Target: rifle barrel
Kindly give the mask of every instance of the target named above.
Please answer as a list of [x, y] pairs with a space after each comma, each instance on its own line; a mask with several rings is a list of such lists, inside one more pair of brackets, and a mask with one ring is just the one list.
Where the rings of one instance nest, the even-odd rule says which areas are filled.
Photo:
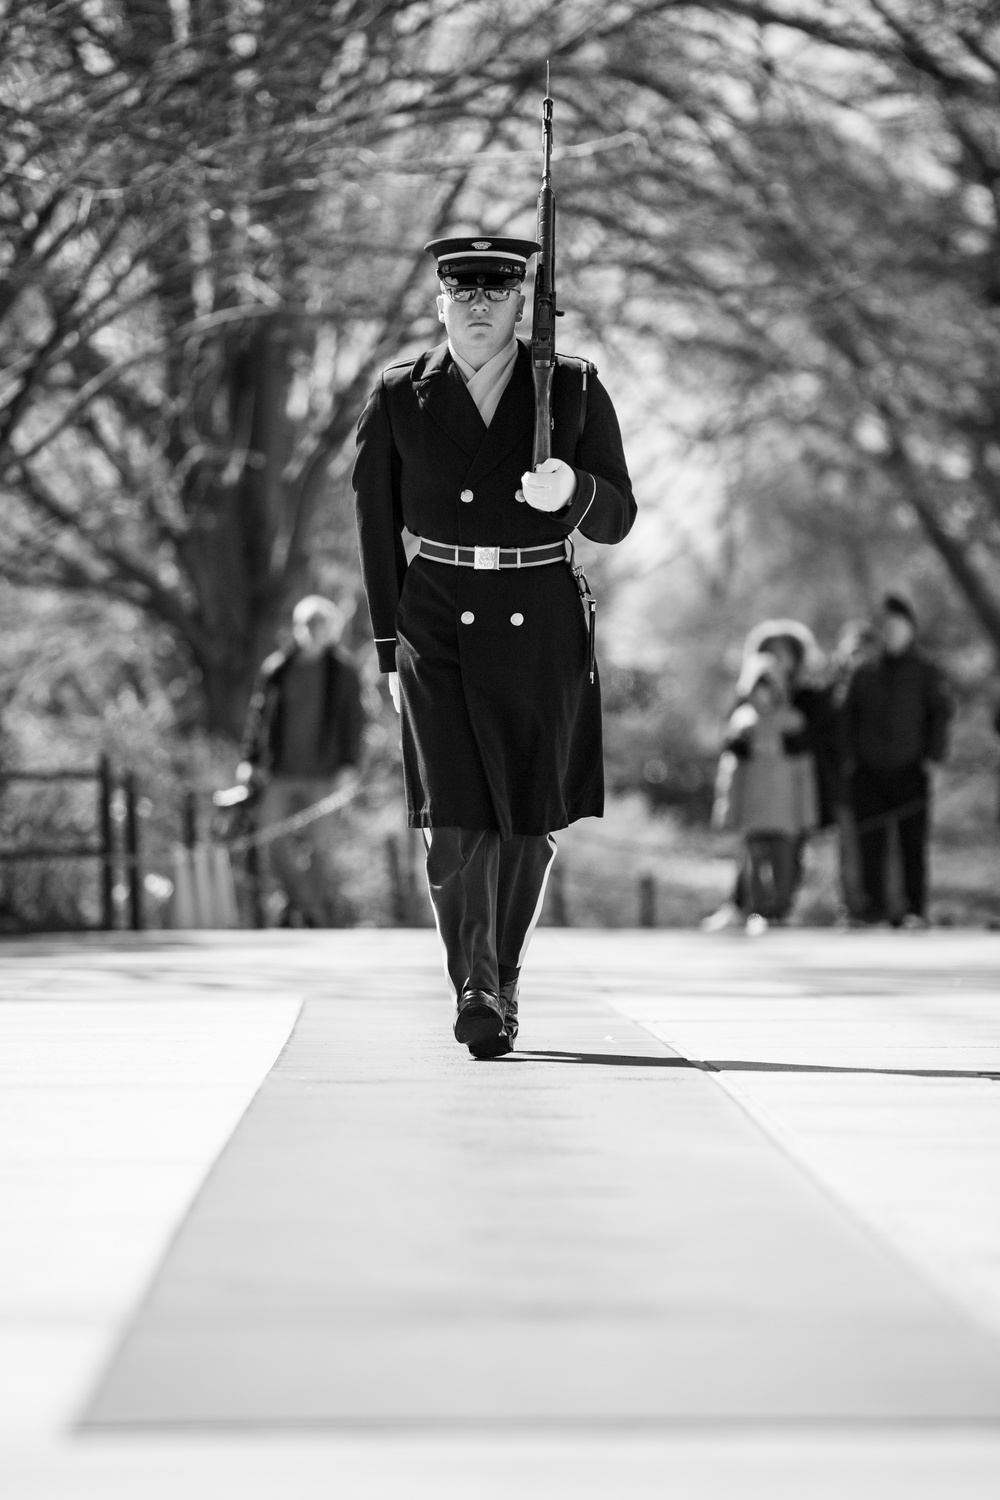
[[552, 433], [551, 396], [555, 359], [555, 319], [557, 315], [555, 284], [555, 233], [556, 205], [551, 183], [551, 155], [553, 136], [553, 99], [548, 95], [548, 78], [546, 96], [543, 102], [542, 178], [537, 203], [537, 239], [540, 246], [536, 263], [531, 348], [535, 397], [535, 421], [533, 455], [533, 467], [550, 458]]

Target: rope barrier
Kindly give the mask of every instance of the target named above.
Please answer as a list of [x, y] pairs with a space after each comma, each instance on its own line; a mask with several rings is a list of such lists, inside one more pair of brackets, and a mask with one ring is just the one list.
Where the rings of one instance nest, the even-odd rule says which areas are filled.
[[867, 833], [881, 826], [889, 826], [904, 821], [929, 807], [929, 801], [925, 798], [920, 798], [884, 813], [854, 823], [854, 831], [858, 834]]
[[[285, 818], [228, 839], [224, 838], [215, 841], [232, 853], [243, 853], [252, 847], [260, 847], [296, 832], [350, 804], [362, 791], [361, 780], [328, 794], [316, 802]], [[613, 837], [604, 838], [599, 835], [581, 839], [595, 849], [616, 849], [622, 852], [659, 860], [669, 860], [673, 851], [642, 843]], [[889, 811], [855, 823], [854, 832], [862, 834], [881, 826], [890, 826], [927, 809], [929, 800], [921, 797]], [[147, 869], [164, 858], [163, 851], [145, 851], [136, 858], [120, 851], [106, 856], [120, 871], [137, 866]], [[93, 851], [93, 857], [101, 860], [105, 857], [100, 851]], [[59, 857], [59, 851], [52, 850], [47, 857]], [[836, 831], [832, 828], [818, 832]]]
[[229, 840], [220, 840], [231, 853], [241, 853], [253, 846], [260, 846], [297, 831], [345, 806], [357, 796], [361, 788], [361, 782], [356, 782], [351, 785], [329, 794], [315, 803], [285, 818]]
[[[222, 838], [208, 841], [226, 849], [231, 853], [242, 853], [253, 846], [260, 846], [297, 831], [324, 817], [329, 815], [350, 803], [361, 792], [361, 782], [356, 783], [329, 794], [296, 813], [276, 822], [229, 839]], [[88, 851], [86, 856], [101, 861], [105, 860], [119, 870], [139, 867], [148, 871], [151, 865], [167, 862], [177, 845], [167, 850], [160, 849], [144, 850], [135, 857], [123, 851]], [[38, 858], [82, 857], [73, 848], [66, 851], [52, 849], [43, 852]]]
[[[660, 859], [668, 859], [676, 852], [683, 858], [688, 851], [676, 851], [653, 844], [613, 837], [604, 837], [598, 832], [587, 830], [574, 836], [574, 845], [586, 844], [595, 850], [615, 850]], [[880, 826], [888, 826], [913, 816], [929, 807], [928, 799], [922, 798], [903, 805], [884, 814], [877, 815], [854, 824], [855, 832], [866, 833]], [[812, 831], [812, 835], [837, 832], [836, 824], [831, 824], [824, 828]]]

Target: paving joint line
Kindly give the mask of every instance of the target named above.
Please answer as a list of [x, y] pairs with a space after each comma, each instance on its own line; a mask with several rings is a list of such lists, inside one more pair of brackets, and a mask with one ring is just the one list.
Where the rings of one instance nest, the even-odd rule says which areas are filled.
[[614, 1001], [608, 1001], [618, 1013], [628, 1018], [697, 1070], [714, 1075], [714, 1080], [750, 1121], [809, 1181], [811, 1185], [858, 1225], [872, 1242], [878, 1245], [881, 1251], [917, 1277], [942, 1305], [958, 1315], [965, 1326], [976, 1334], [995, 1360], [1000, 1364], [1000, 1336], [977, 1320], [964, 1299], [951, 1291], [946, 1277], [938, 1275], [885, 1232], [875, 1221], [811, 1163], [805, 1150], [796, 1144], [791, 1132], [781, 1125], [766, 1106], [753, 1101], [723, 1069], [693, 1057], [676, 1042], [657, 1035], [649, 1025], [632, 1017]]

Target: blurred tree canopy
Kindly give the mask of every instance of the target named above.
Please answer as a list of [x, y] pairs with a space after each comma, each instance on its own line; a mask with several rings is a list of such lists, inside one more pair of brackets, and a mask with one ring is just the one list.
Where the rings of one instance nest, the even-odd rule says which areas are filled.
[[402, 350], [436, 342], [425, 240], [453, 225], [531, 232], [537, 168], [537, 112], [546, 58], [554, 68], [562, 261], [583, 327], [625, 367], [657, 368], [652, 405], [664, 426], [725, 456], [748, 507], [830, 551], [869, 588], [868, 545], [908, 529], [942, 561], [983, 633], [1000, 650], [1000, 431], [997, 305], [1000, 298], [998, 81], [1000, 36], [993, 5], [972, 0], [703, 0], [515, 0], [305, 0], [287, 8], [252, 0], [0, 0], [0, 113], [6, 153], [0, 176], [0, 574], [14, 583], [125, 601], [165, 629], [194, 667], [208, 728], [236, 733], [252, 678], [290, 598], [315, 583], [318, 556], [354, 557], [345, 487], [357, 417], [376, 371]]
[[580, 164], [570, 181], [571, 209], [591, 226], [583, 254], [590, 266], [611, 266], [620, 321], [663, 345], [676, 384], [698, 393], [699, 436], [748, 467], [762, 499], [784, 490], [787, 515], [810, 533], [814, 550], [853, 570], [871, 600], [871, 546], [888, 530], [913, 530], [940, 559], [983, 634], [1000, 650], [1000, 11], [985, 0], [855, 0], [851, 3], [718, 1], [665, 7], [635, 20], [627, 48], [613, 42], [589, 77], [585, 98], [591, 128], [633, 129], [644, 147], [611, 163], [600, 155]]
[[[389, 197], [372, 191], [372, 149], [398, 140], [401, 157], [418, 150], [421, 128], [461, 114], [461, 78], [439, 36], [459, 7], [404, 0], [381, 6], [330, 0], [292, 6], [143, 0], [52, 5], [14, 2], [2, 14], [0, 91], [8, 156], [0, 190], [5, 286], [0, 315], [5, 374], [0, 403], [0, 455], [6, 510], [0, 567], [15, 582], [100, 592], [135, 603], [173, 628], [200, 672], [210, 728], [236, 733], [253, 671], [270, 644], [283, 603], [307, 582], [309, 533], [330, 464], [350, 436], [373, 373], [394, 354], [421, 309], [412, 292], [417, 270], [404, 224], [422, 238], [446, 222], [457, 184], [449, 179], [430, 192], [403, 178]], [[474, 145], [494, 129], [489, 116], [466, 123]]]

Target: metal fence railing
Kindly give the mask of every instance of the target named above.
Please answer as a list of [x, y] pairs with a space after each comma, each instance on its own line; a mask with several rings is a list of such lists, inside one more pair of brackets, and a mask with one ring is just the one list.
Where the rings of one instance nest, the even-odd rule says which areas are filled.
[[[99, 905], [100, 919], [94, 930], [112, 930], [116, 924], [116, 871], [124, 874], [127, 897], [127, 924], [133, 930], [140, 930], [143, 924], [142, 901], [142, 875], [140, 866], [136, 782], [133, 773], [127, 772], [116, 778], [108, 759], [103, 757], [94, 768], [4, 769], [0, 775], [0, 784], [93, 782], [95, 790], [93, 834], [89, 839], [64, 842], [33, 842], [29, 839], [0, 845], [0, 863], [61, 860], [92, 860], [98, 863], [100, 895]], [[121, 837], [116, 839], [115, 797], [118, 792], [122, 798]]]

